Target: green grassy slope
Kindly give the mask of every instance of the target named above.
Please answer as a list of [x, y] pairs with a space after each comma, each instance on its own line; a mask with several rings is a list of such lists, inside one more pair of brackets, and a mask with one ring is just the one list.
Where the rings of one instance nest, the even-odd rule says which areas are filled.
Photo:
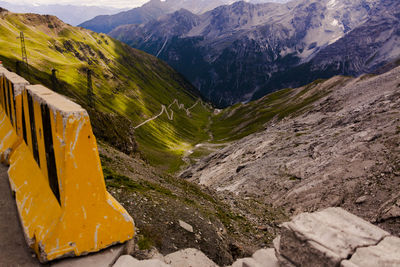
[[[55, 90], [71, 98], [89, 110], [96, 135], [124, 151], [132, 152], [135, 145], [132, 139], [136, 139], [139, 149], [150, 162], [166, 169], [173, 169], [180, 164], [183, 151], [190, 148], [196, 143], [207, 138], [205, 129], [210, 111], [207, 107], [200, 104], [191, 109], [189, 115], [174, 104], [171, 108], [174, 112], [174, 120], [169, 120], [165, 113], [153, 121], [135, 130], [135, 126], [160, 113], [162, 104], [167, 106], [176, 99], [187, 107], [194, 105], [199, 98], [198, 91], [165, 63], [143, 52], [131, 48], [105, 35], [68, 25], [52, 16], [43, 16], [32, 14], [16, 14], [8, 12], [0, 12], [0, 58], [5, 66], [15, 71], [15, 61], [21, 59], [21, 48], [19, 38], [20, 31], [24, 32], [29, 63], [31, 67], [30, 76], [25, 73], [20, 74], [33, 83], [39, 82], [52, 88], [50, 75], [52, 68], [57, 68], [58, 84]], [[93, 70], [93, 84], [95, 96], [95, 109], [90, 109], [87, 104], [87, 88], [86, 71], [87, 67]]]
[[285, 89], [269, 94], [258, 100], [243, 104], [237, 104], [221, 111], [218, 115], [214, 116], [211, 126], [211, 130], [214, 136], [214, 142], [218, 143], [236, 140], [261, 130], [265, 127], [265, 123], [275, 120], [280, 120], [291, 116], [295, 116], [300, 114], [306, 110], [316, 101], [326, 95], [337, 86], [341, 86], [349, 80], [347, 77], [335, 77], [328, 80], [317, 80], [305, 86], [294, 89]]

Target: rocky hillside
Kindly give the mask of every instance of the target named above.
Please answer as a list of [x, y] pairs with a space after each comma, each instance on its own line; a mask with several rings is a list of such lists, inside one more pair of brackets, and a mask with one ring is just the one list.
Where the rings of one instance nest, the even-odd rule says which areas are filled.
[[[127, 154], [141, 153], [148, 162], [168, 170], [176, 169], [182, 162], [181, 157], [184, 151], [191, 148], [195, 143], [208, 138], [206, 128], [210, 111], [208, 106], [202, 101], [198, 91], [179, 74], [166, 64], [154, 57], [130, 47], [105, 35], [68, 25], [53, 16], [44, 16], [32, 14], [16, 14], [2, 10], [0, 14], [0, 59], [9, 68], [16, 72], [16, 63], [21, 57], [20, 31], [24, 32], [29, 65], [29, 74], [21, 63], [18, 72], [32, 82], [43, 84], [67, 96], [88, 109], [96, 136]], [[87, 90], [87, 69], [92, 69], [93, 97], [89, 100]], [[51, 78], [52, 68], [56, 69], [57, 82]]]
[[[400, 235], [400, 197], [399, 193], [400, 181], [400, 67], [379, 76], [366, 75], [356, 78], [338, 76], [287, 92], [292, 95], [290, 107], [296, 106], [296, 102], [317, 94], [322, 96], [311, 105], [307, 105], [283, 119], [277, 114], [266, 124], [261, 132], [247, 136], [204, 158], [184, 172], [180, 176], [215, 190], [229, 202], [234, 209], [240, 210], [243, 215], [269, 228], [274, 226], [260, 219], [257, 212], [262, 209], [259, 205], [269, 205], [277, 209], [282, 209], [288, 215], [296, 214], [303, 211], [313, 211], [326, 207], [334, 206], [341, 207], [382, 227], [395, 235]], [[251, 117], [260, 116], [257, 111], [269, 112], [271, 95], [256, 101], [230, 108], [220, 114], [226, 120], [240, 121], [240, 114], [251, 114]], [[252, 199], [253, 206], [247, 208], [236, 206], [245, 199]], [[265, 109], [261, 109], [263, 101]], [[247, 122], [245, 117], [241, 123]], [[292, 110], [288, 108], [286, 114]]]
[[363, 23], [341, 39], [325, 48], [318, 53], [312, 61], [312, 69], [331, 69], [337, 71], [342, 71], [347, 74], [353, 75], [357, 75], [361, 73], [369, 73], [378, 69], [387, 63], [394, 59], [400, 59], [400, 12], [399, 10], [400, 4], [395, 2], [385, 1], [379, 7], [373, 10], [367, 21]]
[[[135, 251], [134, 256], [139, 259], [158, 257], [162, 254], [172, 253], [185, 248], [196, 248], [200, 250], [220, 266], [225, 266], [232, 263], [235, 259], [249, 255], [256, 250], [259, 246], [269, 244], [276, 233], [274, 229], [266, 233], [254, 223], [233, 210], [214, 192], [182, 179], [170, 176], [149, 165], [139, 158], [130, 157], [104, 143], [100, 143], [100, 153], [107, 189], [126, 209], [134, 219], [137, 230], [135, 238]], [[269, 215], [271, 222], [280, 223], [285, 219], [284, 215], [270, 207], [266, 207], [273, 216]]]
[[[319, 78], [327, 78], [337, 74], [358, 75], [366, 71], [373, 71], [385, 64], [398, 58], [399, 34], [397, 28], [399, 24], [399, 2], [392, 0], [360, 0], [354, 1], [332, 0], [297, 0], [284, 4], [272, 3], [254, 4], [243, 2], [237, 2], [228, 6], [221, 6], [201, 15], [192, 14], [186, 10], [180, 10], [143, 25], [129, 25], [121, 26], [112, 31], [110, 35], [132, 46], [157, 56], [179, 71], [216, 105], [223, 106], [258, 98], [277, 89], [300, 86]], [[346, 58], [353, 54], [357, 55], [356, 60]], [[366, 33], [374, 33], [367, 37]]]

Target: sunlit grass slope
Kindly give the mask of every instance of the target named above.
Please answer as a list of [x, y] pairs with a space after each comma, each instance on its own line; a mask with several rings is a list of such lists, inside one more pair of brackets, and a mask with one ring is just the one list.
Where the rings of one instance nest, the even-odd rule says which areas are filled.
[[273, 121], [278, 121], [290, 117], [296, 116], [304, 112], [313, 105], [316, 101], [320, 99], [336, 88], [344, 85], [349, 79], [349, 77], [336, 76], [328, 80], [317, 80], [305, 86], [294, 89], [288, 88], [269, 94], [258, 100], [243, 104], [240, 103], [222, 110], [218, 115], [214, 116], [210, 129], [214, 136], [214, 142], [221, 143], [237, 140], [246, 136], [264, 129], [266, 123]]
[[[58, 84], [56, 90], [82, 105], [90, 111], [96, 134], [118, 147], [130, 151], [129, 146], [133, 146], [132, 138], [136, 139], [141, 153], [153, 164], [172, 170], [180, 164], [183, 151], [208, 138], [205, 130], [210, 112], [206, 106], [199, 104], [190, 110], [189, 116], [183, 109], [179, 110], [177, 104], [170, 107], [174, 112], [174, 120], [169, 120], [165, 113], [155, 120], [135, 130], [134, 127], [144, 121], [160, 113], [162, 104], [167, 106], [176, 99], [187, 107], [193, 106], [200, 97], [194, 87], [165, 63], [150, 55], [132, 48], [103, 34], [68, 25], [52, 16], [43, 16], [32, 14], [16, 14], [3, 11], [0, 15], [0, 58], [7, 67], [15, 71], [15, 61], [21, 59], [20, 31], [24, 32], [31, 76], [24, 72], [20, 74], [32, 82], [41, 82], [52, 89], [50, 74], [53, 68], [57, 70]], [[87, 86], [86, 71], [89, 67], [93, 72], [93, 85], [95, 97], [95, 108], [89, 108], [87, 104]]]

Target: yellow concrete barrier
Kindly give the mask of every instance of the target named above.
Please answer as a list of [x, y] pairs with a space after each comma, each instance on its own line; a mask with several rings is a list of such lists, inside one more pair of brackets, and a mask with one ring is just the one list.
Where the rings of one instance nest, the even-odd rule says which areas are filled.
[[[116, 243], [121, 243], [132, 238], [134, 234], [134, 222], [126, 211], [106, 190], [95, 138], [93, 134], [87, 112], [77, 104], [40, 85], [27, 85], [10, 80], [11, 74], [0, 69], [1, 81], [0, 100], [1, 106], [0, 121], [4, 120], [0, 126], [0, 141], [5, 143], [0, 148], [0, 153], [7, 153], [10, 165], [9, 172], [10, 184], [16, 196], [16, 201], [21, 221], [27, 242], [35, 251], [42, 262], [66, 256], [82, 255], [99, 250]], [[8, 96], [1, 95], [8, 88]]]
[[28, 82], [14, 73], [8, 71], [4, 68], [0, 66], [0, 107], [1, 105], [0, 114], [0, 137], [2, 137], [0, 141], [0, 161], [8, 164], [8, 158], [11, 151], [21, 142], [17, 134], [22, 132], [20, 127], [21, 121], [17, 118], [16, 107], [21, 100], [21, 94]]

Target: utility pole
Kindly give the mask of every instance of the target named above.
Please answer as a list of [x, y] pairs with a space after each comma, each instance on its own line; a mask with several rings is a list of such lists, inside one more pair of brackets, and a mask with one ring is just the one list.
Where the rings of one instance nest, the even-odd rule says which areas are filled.
[[16, 38], [20, 38], [21, 42], [21, 47], [22, 61], [26, 67], [27, 74], [29, 75], [29, 69], [27, 53], [26, 54], [25, 38], [23, 33], [21, 30], [20, 35], [20, 36]]
[[16, 73], [19, 75], [21, 75], [21, 61], [17, 60], [16, 63]]
[[52, 90], [56, 92], [58, 91], [57, 85], [58, 83], [56, 75], [56, 72], [57, 70], [53, 68], [52, 71], [51, 80], [52, 86]]
[[95, 103], [94, 100], [94, 96], [92, 84], [92, 72], [90, 68], [88, 68], [87, 71], [87, 93], [88, 103], [89, 107], [94, 108]]

